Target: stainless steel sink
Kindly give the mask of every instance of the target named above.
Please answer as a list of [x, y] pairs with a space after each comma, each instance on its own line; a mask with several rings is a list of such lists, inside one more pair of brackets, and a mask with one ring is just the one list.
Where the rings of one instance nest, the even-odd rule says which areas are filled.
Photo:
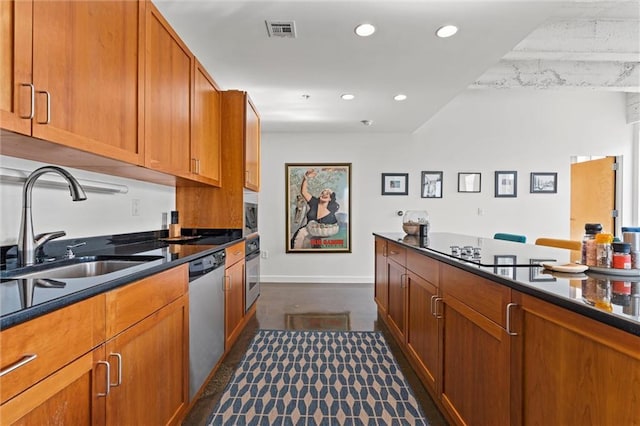
[[153, 261], [163, 259], [163, 256], [87, 256], [69, 260], [65, 260], [49, 264], [43, 264], [32, 267], [19, 269], [12, 271], [8, 271], [3, 274], [3, 278], [18, 278], [22, 279], [35, 278], [68, 279], [93, 277], [107, 274], [119, 271]]

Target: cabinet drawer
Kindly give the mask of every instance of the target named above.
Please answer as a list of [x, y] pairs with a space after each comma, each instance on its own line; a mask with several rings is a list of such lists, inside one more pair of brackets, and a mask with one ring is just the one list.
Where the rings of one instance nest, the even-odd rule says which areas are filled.
[[506, 306], [511, 300], [511, 289], [470, 273], [454, 267], [443, 264], [441, 264], [441, 273], [440, 284], [446, 301], [447, 294], [452, 296], [479, 313], [496, 323], [504, 327], [505, 325]]
[[185, 264], [162, 273], [157, 274], [106, 293], [106, 316], [107, 320], [106, 331], [106, 338], [110, 338], [143, 319], [187, 292], [188, 280], [188, 265]]
[[4, 372], [21, 361], [25, 361], [35, 355], [33, 359], [0, 377], [0, 392], [2, 404], [6, 401], [97, 346], [104, 341], [105, 319], [105, 311], [104, 294], [66, 307], [5, 330], [0, 335], [2, 346], [0, 353], [0, 369]]
[[226, 248], [226, 257], [225, 262], [227, 267], [236, 263], [241, 260], [245, 258], [245, 242], [243, 241]]
[[407, 251], [406, 248], [391, 242], [387, 242], [387, 255], [388, 259], [392, 260], [401, 265], [406, 267], [406, 255]]
[[407, 268], [427, 281], [437, 287], [439, 286], [440, 273], [439, 268], [440, 262], [421, 254], [408, 249], [406, 257]]

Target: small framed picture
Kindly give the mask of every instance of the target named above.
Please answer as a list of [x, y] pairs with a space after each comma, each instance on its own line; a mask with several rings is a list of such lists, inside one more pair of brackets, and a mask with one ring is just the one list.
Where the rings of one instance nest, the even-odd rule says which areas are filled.
[[508, 278], [515, 279], [516, 271], [515, 265], [516, 263], [516, 255], [494, 255], [494, 273]]
[[550, 173], [546, 173], [532, 172], [530, 180], [530, 193], [557, 193], [557, 173], [554, 172]]
[[458, 192], [466, 192], [477, 193], [481, 192], [481, 173], [471, 172], [459, 172], [458, 175]]
[[517, 197], [517, 171], [495, 171], [495, 197]]
[[554, 259], [530, 259], [530, 264], [535, 265], [529, 268], [529, 282], [552, 282], [558, 280], [550, 274], [544, 274], [544, 267], [539, 265], [543, 262], [552, 262], [557, 261]]
[[422, 187], [421, 198], [442, 198], [443, 171], [422, 171]]
[[382, 195], [408, 195], [408, 173], [382, 173]]

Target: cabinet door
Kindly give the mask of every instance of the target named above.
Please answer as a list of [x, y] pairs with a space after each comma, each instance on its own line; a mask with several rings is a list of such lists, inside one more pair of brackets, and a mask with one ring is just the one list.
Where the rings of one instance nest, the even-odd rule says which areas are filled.
[[406, 272], [405, 268], [392, 261], [388, 261], [388, 314], [390, 329], [396, 336], [399, 342], [405, 343], [405, 312], [406, 297], [405, 278]]
[[640, 409], [632, 401], [640, 401], [640, 337], [606, 325], [524, 294], [516, 293], [514, 299], [519, 305], [517, 311], [521, 313], [521, 351], [514, 364], [521, 375], [520, 384], [522, 424], [573, 425], [625, 425], [640, 424]]
[[2, 0], [0, 4], [0, 124], [2, 128], [25, 134], [31, 134], [31, 118], [34, 106], [31, 95], [35, 96], [35, 89], [32, 85], [32, 11], [33, 5], [31, 1], [9, 0]]
[[176, 422], [182, 415], [188, 403], [188, 308], [185, 295], [178, 299], [106, 342], [106, 358], [111, 365], [111, 389], [106, 401], [106, 412], [107, 424], [116, 425], [163, 425]]
[[246, 96], [245, 127], [245, 187], [256, 192], [260, 190], [260, 119], [256, 109], [248, 96]]
[[225, 350], [229, 350], [242, 330], [242, 323], [244, 315], [244, 282], [245, 268], [244, 260], [241, 260], [225, 270], [225, 276], [226, 281], [225, 290]]
[[192, 171], [196, 176], [196, 180], [216, 186], [221, 186], [221, 97], [213, 80], [199, 62], [196, 61], [195, 72], [194, 111], [192, 123], [192, 138], [191, 143]]
[[439, 320], [441, 316], [436, 310], [438, 290], [434, 285], [412, 272], [407, 272], [408, 299], [407, 312], [407, 347], [411, 356], [420, 368], [418, 372], [425, 384], [435, 391], [439, 369], [438, 355], [439, 343]]
[[35, 116], [33, 120], [33, 136], [79, 149], [140, 165], [141, 153], [138, 124], [142, 118], [139, 53], [141, 49], [139, 29], [144, 9], [144, 2], [130, 1], [33, 1], [33, 81], [35, 88]]
[[171, 28], [150, 1], [147, 5], [146, 31], [145, 106], [144, 122], [145, 142], [145, 166], [154, 169], [188, 177], [190, 173], [191, 109], [192, 92], [191, 87], [192, 69], [194, 58], [192, 54]]
[[3, 425], [104, 425], [104, 408], [105, 396], [97, 396], [106, 392], [106, 366], [97, 363], [103, 358], [104, 350], [102, 346], [97, 349], [84, 355], [45, 379], [29, 388], [0, 407], [0, 417]]
[[511, 344], [510, 337], [504, 329], [457, 299], [444, 293], [444, 324], [442, 360], [442, 388], [441, 401], [448, 413], [458, 424], [481, 425], [493, 425], [510, 424], [510, 356]]
[[376, 237], [375, 242], [375, 280], [374, 297], [381, 315], [386, 315], [388, 307], [388, 288], [387, 265], [387, 259], [386, 255], [387, 251], [387, 245], [386, 240]]

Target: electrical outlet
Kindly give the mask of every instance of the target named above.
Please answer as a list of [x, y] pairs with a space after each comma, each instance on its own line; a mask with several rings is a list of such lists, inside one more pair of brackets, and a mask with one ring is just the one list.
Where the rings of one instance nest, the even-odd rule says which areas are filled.
[[261, 258], [264, 259], [268, 259], [268, 251], [264, 250], [262, 250], [261, 253]]
[[139, 216], [140, 214], [140, 200], [138, 199], [132, 199], [132, 206], [131, 210], [132, 216]]
[[483, 209], [479, 207], [477, 210], [477, 214], [478, 216], [482, 216], [484, 215], [484, 211]]

